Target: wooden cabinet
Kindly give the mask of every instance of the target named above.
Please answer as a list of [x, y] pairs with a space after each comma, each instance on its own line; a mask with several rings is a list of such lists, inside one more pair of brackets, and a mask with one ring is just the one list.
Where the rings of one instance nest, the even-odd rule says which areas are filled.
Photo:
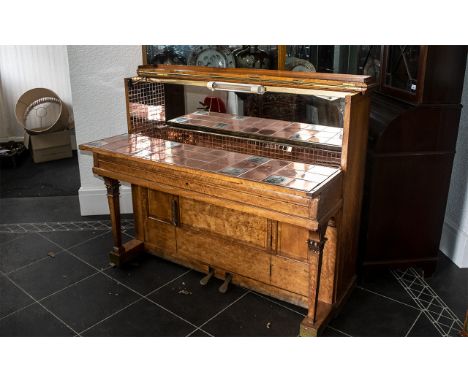
[[[435, 269], [440, 242], [461, 110], [460, 102], [466, 65], [466, 47], [453, 46], [389, 47], [384, 48], [383, 73], [389, 72], [388, 66], [394, 66], [400, 78], [397, 82], [391, 82], [388, 75], [382, 75], [381, 88], [372, 95], [370, 114], [369, 136], [360, 245], [364, 269], [369, 270], [391, 266], [396, 267], [420, 266], [429, 274]], [[420, 53], [406, 63], [400, 55], [405, 49]], [[393, 61], [388, 58], [392, 54], [397, 54]], [[406, 71], [412, 72], [409, 78]], [[405, 69], [406, 64], [412, 68]], [[406, 76], [406, 81], [400, 80]]]
[[[295, 73], [278, 71], [161, 66], [143, 66], [138, 69], [139, 76], [126, 80], [129, 134], [107, 138], [79, 146], [83, 150], [92, 151], [94, 158], [93, 172], [105, 179], [113, 224], [114, 246], [110, 260], [117, 265], [121, 265], [143, 250], [197, 270], [213, 277], [237, 284], [306, 308], [309, 312], [299, 328], [302, 335], [317, 335], [344, 301], [355, 282], [358, 232], [369, 104], [367, 89], [373, 85], [370, 77]], [[240, 91], [254, 92], [259, 96], [272, 93], [299, 94], [307, 105], [338, 101], [339, 126], [332, 126], [328, 119], [320, 124], [303, 121], [272, 119], [249, 115], [222, 113], [200, 110], [185, 110], [186, 114], [175, 118], [167, 117], [165, 89], [173, 85], [223, 88], [235, 94]], [[121, 243], [118, 197], [119, 180], [132, 183], [136, 238], [128, 243]]]

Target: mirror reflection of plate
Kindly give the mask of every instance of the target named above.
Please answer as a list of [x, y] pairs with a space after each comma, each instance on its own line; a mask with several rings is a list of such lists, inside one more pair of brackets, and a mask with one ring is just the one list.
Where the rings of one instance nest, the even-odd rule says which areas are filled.
[[316, 72], [316, 70], [313, 64], [306, 60], [297, 58], [295, 57], [286, 57], [285, 69], [289, 71], [304, 72]]
[[224, 47], [218, 46], [198, 46], [192, 50], [188, 60], [188, 65], [197, 66], [215, 67], [222, 68], [235, 68], [235, 59], [230, 50]]
[[363, 69], [363, 74], [368, 75], [375, 77], [379, 77], [380, 71], [380, 60], [370, 58], [367, 62]]

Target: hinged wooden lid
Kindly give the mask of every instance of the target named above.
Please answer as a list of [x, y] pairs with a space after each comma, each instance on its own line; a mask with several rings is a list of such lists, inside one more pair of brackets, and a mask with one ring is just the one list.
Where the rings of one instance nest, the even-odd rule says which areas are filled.
[[[137, 74], [144, 79], [152, 79], [158, 82], [173, 83], [201, 86], [205, 86], [208, 82], [215, 81], [243, 84], [263, 85], [267, 91], [278, 92], [288, 92], [288, 89], [315, 90], [337, 93], [363, 93], [376, 85], [374, 78], [370, 76], [330, 73], [300, 72], [235, 68], [215, 68], [192, 66], [162, 65], [143, 65], [138, 67]], [[306, 91], [293, 91], [297, 93], [310, 93]]]

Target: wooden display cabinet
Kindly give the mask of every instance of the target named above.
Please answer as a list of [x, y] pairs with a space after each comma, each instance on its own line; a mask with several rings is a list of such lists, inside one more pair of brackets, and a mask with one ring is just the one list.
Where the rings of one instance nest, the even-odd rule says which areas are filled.
[[[460, 104], [466, 66], [466, 46], [384, 46], [383, 53], [382, 71], [380, 89], [374, 92], [371, 98], [369, 137], [360, 245], [361, 261], [366, 271], [380, 268], [417, 266], [423, 268], [428, 276], [434, 271], [437, 261], [454, 156], [461, 110]], [[404, 52], [412, 52], [407, 58]]]
[[[298, 73], [262, 70], [224, 69], [164, 65], [138, 67], [138, 76], [125, 81], [127, 95], [128, 133], [80, 145], [80, 149], [92, 152], [94, 159], [93, 173], [103, 177], [106, 184], [115, 245], [110, 255], [111, 263], [122, 265], [143, 250], [204, 273], [201, 284], [206, 284], [212, 277], [224, 280], [219, 292], [225, 292], [231, 282], [309, 309], [300, 327], [300, 335], [317, 335], [344, 301], [355, 283], [358, 233], [366, 147], [369, 104], [368, 89], [374, 85], [370, 77], [313, 73]], [[173, 86], [217, 89], [213, 94], [246, 92], [258, 96], [275, 93], [299, 95], [307, 105], [326, 100], [339, 103], [336, 113], [342, 113], [341, 126], [334, 126], [242, 115], [242, 107], [231, 113], [215, 113], [209, 110], [186, 110], [186, 105], [170, 105]], [[135, 239], [122, 243], [119, 212], [119, 181], [131, 183], [135, 221]], [[185, 110], [184, 115], [174, 116], [177, 110]]]

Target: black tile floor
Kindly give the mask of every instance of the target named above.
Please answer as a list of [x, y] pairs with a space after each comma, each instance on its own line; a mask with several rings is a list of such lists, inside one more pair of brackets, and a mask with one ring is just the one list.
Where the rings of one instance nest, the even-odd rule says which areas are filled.
[[[67, 197], [68, 208], [59, 207], [64, 198], [34, 198], [0, 199], [0, 205], [8, 205], [7, 215], [0, 218], [0, 336], [296, 336], [306, 310], [233, 285], [225, 296], [216, 291], [221, 282], [215, 279], [205, 287], [199, 285], [201, 274], [149, 255], [144, 255], [121, 269], [110, 267], [106, 258], [112, 243], [107, 217], [80, 217], [76, 197]], [[459, 269], [442, 254], [436, 273], [432, 277], [423, 279], [417, 270], [391, 271], [359, 282], [341, 311], [324, 331], [322, 336], [458, 336], [465, 311], [468, 307], [468, 269]], [[127, 215], [125, 237], [130, 238], [133, 232]], [[72, 226], [62, 222], [75, 222]], [[50, 224], [25, 224], [30, 222]]]

